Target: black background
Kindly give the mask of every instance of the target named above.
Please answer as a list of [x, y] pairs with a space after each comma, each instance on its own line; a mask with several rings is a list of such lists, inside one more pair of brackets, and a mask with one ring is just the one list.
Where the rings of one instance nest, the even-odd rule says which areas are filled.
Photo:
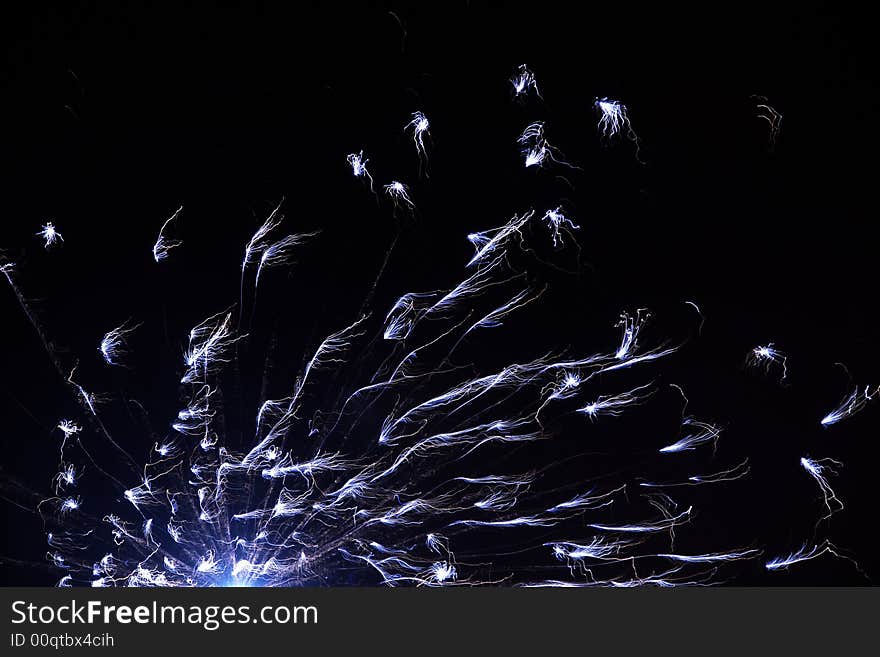
[[[580, 225], [582, 275], [557, 277], [552, 309], [521, 330], [595, 350], [612, 347], [619, 310], [647, 306], [682, 326], [695, 324], [680, 302], [697, 301], [707, 319], [701, 334], [663, 375], [685, 386], [693, 412], [725, 424], [725, 439], [752, 458], [753, 476], [733, 493], [708, 494], [704, 539], [749, 536], [774, 554], [790, 552], [809, 536], [820, 511], [816, 487], [796, 462], [801, 455], [832, 456], [846, 464], [833, 486], [848, 507], [822, 531], [876, 577], [878, 564], [870, 526], [876, 516], [876, 407], [825, 431], [818, 420], [838, 402], [852, 382], [878, 384], [875, 221], [876, 81], [871, 63], [871, 25], [865, 16], [815, 6], [677, 10], [601, 4], [568, 9], [532, 5], [451, 2], [429, 6], [383, 5], [180, 4], [166, 11], [137, 3], [40, 5], [3, 16], [0, 247], [18, 266], [17, 279], [67, 364], [78, 358], [85, 387], [144, 401], [152, 425], [135, 418], [126, 440], [135, 454], [149, 446], [178, 409], [176, 383], [184, 335], [196, 322], [236, 301], [242, 244], [283, 196], [290, 226], [323, 229], [322, 243], [289, 275], [275, 272], [259, 295], [253, 345], [285, 333], [272, 358], [279, 381], [307, 347], [354, 318], [398, 225], [405, 224], [374, 305], [380, 315], [401, 292], [448, 287], [470, 254], [465, 234], [500, 224], [516, 212], [566, 201]], [[2, 465], [4, 474], [44, 492], [54, 471], [58, 418], [77, 415], [77, 408], [6, 285], [2, 294]], [[410, 223], [396, 220], [352, 179], [343, 157], [365, 148], [377, 185], [397, 178], [411, 185], [418, 213]], [[845, 562], [826, 558], [790, 572], [766, 574], [758, 563], [733, 582], [743, 584], [863, 584], [868, 581]], [[564, 174], [523, 170], [514, 140], [529, 120], [546, 119], [549, 139], [582, 170]], [[591, 103], [596, 95], [624, 99], [643, 145], [640, 166], [628, 144], [607, 148], [598, 140]], [[130, 371], [107, 371], [95, 350], [101, 335], [130, 316], [146, 323], [132, 343], [141, 354]], [[45, 550], [38, 517], [4, 504], [6, 556], [39, 562]], [[772, 341], [790, 356], [789, 386], [742, 370], [748, 349]], [[418, 108], [432, 120], [430, 177], [419, 179], [413, 146], [401, 128]], [[159, 267], [149, 252], [161, 223], [181, 204], [181, 249]], [[523, 61], [535, 72], [545, 101], [519, 106], [511, 100], [508, 78]], [[767, 149], [767, 131], [748, 98], [762, 94], [785, 116], [775, 151]], [[240, 431], [262, 393], [243, 372], [240, 418], [230, 418], [230, 433]], [[57, 573], [0, 565], [6, 584], [52, 583]], [[34, 233], [53, 219], [66, 242], [46, 253]], [[508, 361], [520, 347], [499, 336], [496, 351]]]

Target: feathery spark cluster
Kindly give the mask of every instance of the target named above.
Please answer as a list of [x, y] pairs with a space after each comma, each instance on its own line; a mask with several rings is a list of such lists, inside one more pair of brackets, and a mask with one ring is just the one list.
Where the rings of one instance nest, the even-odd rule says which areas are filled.
[[512, 77], [510, 81], [513, 87], [514, 94], [518, 98], [528, 94], [531, 90], [538, 98], [542, 98], [533, 72], [524, 64], [518, 67], [516, 74]]
[[373, 180], [372, 176], [367, 168], [367, 163], [370, 161], [364, 157], [363, 149], [357, 153], [352, 153], [348, 155], [346, 159], [352, 170], [352, 174], [356, 177], [363, 178], [368, 181], [369, 187], [372, 192], [374, 189]]
[[768, 126], [768, 143], [771, 150], [775, 147], [776, 141], [781, 128], [782, 115], [778, 111], [768, 104], [768, 99], [763, 96], [752, 96], [755, 106], [757, 117], [766, 122]]
[[123, 360], [128, 351], [127, 342], [127, 336], [141, 325], [140, 324], [132, 325], [127, 321], [120, 326], [111, 330], [105, 334], [100, 343], [99, 350], [105, 362], [110, 365], [119, 366], [123, 365]]
[[55, 227], [51, 221], [42, 226], [41, 231], [36, 234], [45, 240], [44, 247], [48, 249], [59, 241], [63, 242], [64, 241], [62, 236]]
[[398, 181], [394, 181], [384, 186], [385, 193], [392, 199], [395, 209], [403, 209], [407, 211], [412, 211], [415, 207], [409, 195], [409, 190], [407, 186]]
[[574, 224], [573, 221], [564, 214], [561, 206], [546, 212], [543, 219], [551, 231], [553, 246], [557, 248], [563, 241], [562, 232], [568, 233], [572, 230], [578, 230], [580, 227]]
[[824, 504], [827, 510], [827, 514], [821, 520], [827, 519], [834, 513], [843, 509], [843, 504], [836, 495], [828, 482], [828, 475], [837, 474], [834, 468], [843, 465], [840, 462], [829, 458], [814, 460], [803, 456], [800, 460], [800, 464], [817, 483], [822, 493]]
[[765, 373], [769, 373], [772, 366], [778, 366], [781, 371], [781, 376], [780, 381], [784, 381], [788, 377], [787, 360], [786, 355], [780, 351], [771, 343], [756, 347], [751, 350], [746, 360], [746, 366], [762, 369]]
[[610, 140], [619, 135], [633, 142], [636, 150], [636, 159], [639, 160], [639, 138], [635, 132], [630, 121], [628, 108], [622, 102], [603, 97], [595, 99], [594, 106], [599, 116], [598, 129], [604, 139]]
[[856, 387], [839, 403], [837, 407], [822, 418], [821, 424], [826, 427], [834, 424], [861, 411], [870, 400], [880, 391], [880, 387], [871, 393], [869, 387], [862, 388]]
[[558, 150], [545, 138], [545, 123], [537, 120], [526, 127], [517, 140], [520, 145], [525, 167], [543, 167], [548, 165], [552, 162], [570, 167], [573, 166], [562, 159]]
[[406, 130], [411, 130], [413, 134], [413, 139], [419, 159], [420, 163], [427, 163], [427, 153], [424, 139], [431, 136], [429, 131], [430, 123], [426, 116], [420, 110], [412, 114], [411, 120], [405, 127]]

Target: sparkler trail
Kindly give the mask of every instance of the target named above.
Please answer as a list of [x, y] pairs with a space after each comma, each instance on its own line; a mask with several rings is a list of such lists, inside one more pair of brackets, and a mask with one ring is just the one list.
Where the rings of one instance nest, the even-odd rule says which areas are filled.
[[391, 198], [396, 211], [402, 209], [410, 213], [416, 208], [410, 197], [408, 187], [399, 181], [394, 181], [384, 186], [385, 193]]
[[551, 163], [561, 164], [570, 168], [577, 168], [565, 161], [556, 147], [550, 144], [545, 135], [545, 124], [541, 121], [537, 121], [528, 125], [517, 139], [521, 147], [521, 152], [524, 159], [524, 164], [526, 168], [536, 167], [541, 168], [547, 166]]
[[708, 563], [724, 561], [733, 561], [754, 558], [760, 554], [760, 550], [754, 549], [741, 550], [721, 553], [717, 553], [694, 555], [668, 554], [659, 554], [657, 556], [675, 561], [690, 563]]
[[529, 211], [519, 216], [515, 215], [503, 226], [485, 231], [472, 233], [467, 236], [468, 241], [474, 246], [476, 253], [468, 263], [468, 268], [478, 263], [482, 265], [485, 260], [499, 249], [503, 249], [509, 239], [515, 236], [521, 243], [522, 237], [521, 229], [534, 217], [534, 211]]
[[639, 485], [643, 487], [654, 488], [658, 488], [682, 486], [692, 486], [710, 483], [715, 483], [736, 481], [745, 477], [749, 474], [750, 470], [748, 459], [745, 460], [733, 467], [719, 472], [705, 475], [694, 475], [689, 477], [686, 481], [663, 483], [641, 482]]
[[420, 110], [412, 114], [411, 121], [405, 126], [405, 130], [411, 130], [413, 134], [413, 139], [419, 159], [420, 167], [426, 167], [428, 157], [425, 142], [426, 137], [430, 138], [430, 130], [429, 132], [430, 123], [426, 116]]
[[614, 417], [621, 415], [623, 408], [643, 401], [648, 395], [640, 395], [639, 392], [650, 386], [646, 385], [631, 391], [616, 395], [606, 396], [602, 396], [579, 409], [578, 412], [585, 414], [591, 419], [595, 419], [602, 415], [606, 415]]
[[8, 261], [0, 254], [0, 270], [13, 292], [20, 307], [38, 336], [45, 352], [49, 357], [58, 373], [63, 377], [65, 376], [65, 369], [60, 360], [52, 344], [18, 285], [13, 275], [15, 268], [15, 263]]
[[123, 365], [122, 361], [128, 352], [127, 343], [127, 336], [141, 325], [139, 324], [130, 325], [129, 320], [122, 324], [122, 325], [107, 332], [101, 341], [99, 348], [100, 353], [107, 364], [117, 366]]
[[159, 263], [167, 258], [171, 250], [177, 248], [184, 243], [179, 240], [167, 238], [164, 234], [169, 225], [175, 220], [183, 209], [181, 205], [174, 213], [174, 214], [165, 221], [160, 229], [158, 237], [152, 249], [154, 260]]
[[374, 192], [373, 178], [366, 166], [369, 160], [364, 157], [363, 149], [359, 153], [352, 153], [347, 156], [346, 160], [351, 168], [353, 176], [360, 178], [364, 178], [368, 183], [371, 192]]
[[616, 525], [594, 524], [588, 526], [599, 530], [616, 533], [636, 533], [634, 534], [661, 532], [666, 532], [683, 523], [687, 522], [690, 518], [693, 508], [689, 506], [686, 510], [675, 516], [670, 516], [664, 513], [664, 519], [653, 521], [648, 521], [636, 524]]
[[293, 255], [296, 248], [306, 243], [309, 239], [318, 235], [321, 231], [313, 231], [313, 232], [288, 235], [280, 240], [270, 244], [263, 249], [256, 272], [255, 283], [255, 288], [259, 286], [260, 277], [263, 270], [287, 266], [293, 263]]
[[702, 333], [703, 326], [705, 323], [705, 318], [702, 312], [699, 307], [695, 302], [691, 301], [684, 301], [684, 304], [692, 307], [700, 318], [700, 323], [698, 329], [698, 333]]
[[861, 411], [866, 405], [880, 389], [880, 387], [872, 393], [868, 387], [863, 388], [857, 387], [843, 399], [837, 407], [821, 419], [821, 424], [826, 427], [834, 424]]
[[827, 514], [821, 520], [829, 519], [834, 513], [843, 509], [844, 505], [836, 495], [828, 482], [828, 476], [837, 474], [834, 468], [842, 466], [843, 464], [833, 459], [829, 458], [814, 460], [807, 457], [801, 457], [800, 462], [801, 466], [813, 477], [819, 486], [823, 496], [824, 504], [827, 510]]
[[713, 425], [690, 418], [685, 418], [682, 424], [686, 429], [686, 435], [674, 443], [664, 447], [659, 450], [662, 453], [672, 453], [692, 450], [699, 446], [710, 442], [714, 445], [717, 445], [717, 441], [722, 431]]
[[619, 101], [603, 97], [595, 99], [594, 106], [599, 116], [598, 128], [601, 136], [609, 141], [620, 135], [634, 143], [636, 160], [643, 164], [639, 157], [640, 147], [639, 138], [632, 127], [627, 106]]
[[534, 74], [525, 64], [518, 66], [516, 74], [512, 77], [510, 81], [513, 87], [514, 94], [517, 99], [521, 99], [532, 91], [540, 99], [542, 99]]
[[651, 317], [650, 313], [643, 309], [637, 309], [635, 315], [631, 315], [627, 312], [623, 312], [617, 325], [621, 327], [622, 331], [620, 346], [618, 348], [615, 357], [620, 360], [624, 360], [628, 358], [635, 352], [638, 345], [638, 337], [640, 332]]
[[270, 214], [264, 223], [259, 227], [245, 247], [244, 256], [241, 267], [243, 275], [248, 265], [254, 262], [257, 257], [268, 247], [267, 236], [281, 225], [284, 217], [280, 214], [281, 204], [280, 202]]
[[523, 146], [523, 154], [525, 157], [525, 167], [529, 167], [541, 164], [548, 155], [548, 151], [544, 135], [544, 124], [541, 122], [536, 122], [527, 126], [517, 141]]
[[581, 227], [574, 224], [572, 220], [566, 216], [561, 207], [549, 210], [544, 215], [543, 219], [551, 231], [552, 236], [553, 246], [556, 247], [563, 243], [562, 233], [572, 234], [568, 231], [577, 230]]
[[762, 370], [766, 373], [770, 372], [771, 368], [775, 365], [779, 367], [781, 371], [781, 375], [780, 382], [784, 381], [788, 375], [787, 356], [774, 347], [773, 342], [769, 344], [753, 348], [746, 359], [747, 366], [757, 368]]
[[[649, 310], [597, 312], [598, 349], [560, 345], [561, 324], [549, 313], [540, 316], [542, 330], [524, 338], [512, 331], [520, 314], [537, 313], [554, 291], [545, 266], [578, 241], [580, 228], [560, 205], [541, 214], [527, 207], [496, 227], [466, 234], [475, 251], [454, 264], [456, 273], [429, 291], [392, 290], [385, 307], [372, 307], [378, 276], [361, 308], [308, 342], [297, 370], [285, 363], [283, 389], [266, 377], [244, 412], [242, 438], [230, 430], [230, 370], [241, 371], [244, 358], [271, 359], [252, 335], [261, 276], [293, 263], [321, 231], [278, 234], [284, 220], [279, 202], [246, 243], [239, 270], [233, 260], [230, 297], [188, 323], [180, 369], [162, 379], [179, 403], [162, 419], [163, 433], [149, 438], [144, 459], [135, 458], [105, 409], [120, 400], [91, 392], [93, 381], [59, 357], [15, 281], [13, 263], [2, 261], [0, 269], [82, 412], [59, 418], [47, 470], [50, 490], [36, 507], [46, 529], [48, 563], [59, 572], [58, 586], [268, 586], [378, 583], [391, 586], [668, 586], [712, 584], [740, 562], [762, 558], [760, 539], [682, 548], [680, 535], [701, 538], [699, 493], [706, 486], [726, 486], [751, 475], [749, 457], [727, 458], [721, 426], [686, 415], [678, 396], [666, 404], [670, 385], [690, 404], [681, 386], [662, 380], [664, 367], [686, 343], [674, 334], [655, 338]], [[518, 140], [527, 168], [567, 163], [547, 141], [543, 121], [529, 124]], [[134, 346], [151, 357], [153, 346], [128, 343], [137, 325], [130, 320], [106, 333], [98, 348], [105, 364], [125, 367]], [[638, 141], [624, 104], [604, 98], [595, 102], [602, 137]], [[827, 518], [844, 507], [828, 483], [839, 461], [802, 457], [799, 463], [820, 488]], [[611, 433], [632, 413], [662, 420], [671, 408], [679, 425], [640, 438], [627, 426], [622, 437]], [[787, 379], [787, 356], [770, 344], [752, 349], [747, 364]], [[765, 563], [772, 572], [837, 550], [830, 543], [814, 542]], [[827, 427], [859, 411], [876, 392], [859, 386], [820, 422]], [[408, 124], [422, 167], [427, 165], [428, 118], [416, 111]], [[183, 243], [165, 236], [183, 207], [163, 223], [151, 252], [158, 263]], [[398, 212], [415, 212], [408, 186], [395, 180], [382, 187]], [[515, 96], [541, 95], [532, 72], [523, 64], [511, 80]], [[367, 159], [362, 151], [346, 155], [352, 175], [375, 191]], [[686, 313], [699, 334], [705, 318], [695, 302]], [[50, 222], [40, 234], [47, 248], [62, 239]], [[284, 304], [264, 282], [261, 303]], [[315, 303], [296, 310], [312, 321]], [[507, 357], [497, 348], [512, 333]], [[193, 291], [184, 289], [181, 303], [191, 303]], [[127, 411], [137, 403], [123, 396]]]
[[393, 306], [386, 316], [385, 321], [386, 327], [383, 334], [385, 340], [405, 340], [425, 311], [432, 306], [439, 293], [409, 293], [402, 296]]
[[827, 541], [821, 544], [808, 547], [807, 543], [804, 544], [797, 550], [784, 557], [776, 557], [768, 561], [765, 565], [767, 570], [775, 570], [786, 569], [790, 566], [817, 558], [825, 554], [831, 554], [838, 557], [845, 558], [837, 552], [835, 546]]
[[79, 433], [82, 429], [79, 425], [74, 422], [70, 420], [62, 420], [59, 424], [57, 428], [61, 430], [65, 437], [68, 438], [75, 433]]
[[755, 106], [757, 117], [766, 122], [768, 126], [768, 143], [771, 150], [775, 147], [776, 141], [781, 127], [782, 115], [771, 106], [767, 98], [763, 96], [752, 96]]

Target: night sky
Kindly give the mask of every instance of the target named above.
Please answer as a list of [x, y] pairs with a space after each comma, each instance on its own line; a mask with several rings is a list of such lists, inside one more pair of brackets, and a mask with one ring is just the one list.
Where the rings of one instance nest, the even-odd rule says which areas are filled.
[[[877, 501], [878, 403], [830, 428], [818, 424], [855, 384], [880, 385], [876, 259], [877, 82], [867, 17], [810, 5], [779, 13], [759, 4], [721, 10], [654, 10], [604, 3], [586, 11], [547, 8], [546, 3], [453, 3], [296, 6], [292, 3], [188, 4], [164, 11], [139, 3], [79, 3], [3, 8], [0, 122], [0, 247], [61, 361], [107, 397], [139, 400], [145, 412], [110, 409], [108, 421], [134, 455], [145, 454], [179, 409], [180, 356], [190, 327], [238, 301], [242, 246], [279, 201], [296, 231], [322, 229], [321, 241], [261, 285], [244, 358], [225, 393], [227, 437], [244, 443], [252, 432], [253, 408], [292, 379], [310, 348], [357, 315], [395, 235], [400, 236], [369, 305], [381, 317], [403, 292], [449, 288], [473, 253], [465, 235], [499, 225], [516, 213], [564, 204], [576, 219], [579, 254], [563, 251], [559, 270], [549, 266], [532, 274], [552, 290], [540, 312], [528, 312], [512, 330], [496, 329], [487, 358], [501, 364], [535, 356], [538, 342], [587, 354], [615, 347], [619, 311], [651, 308], [655, 335], [685, 346], [651, 376], [659, 386], [682, 385], [690, 412], [725, 427], [715, 463], [750, 457], [750, 478], [700, 493], [700, 523], [683, 534], [682, 551], [716, 544], [762, 546], [767, 556], [786, 554], [810, 539], [822, 511], [818, 488], [798, 464], [800, 456], [833, 457], [845, 465], [831, 483], [847, 507], [815, 531], [856, 558], [864, 572], [829, 556], [770, 574], [759, 560], [734, 569], [727, 583], [749, 585], [868, 585], [880, 575], [873, 529]], [[83, 416], [9, 287], [0, 278], [0, 471], [3, 497], [26, 506], [48, 494], [57, 463], [58, 419]], [[47, 550], [38, 515], [4, 502], [0, 584], [47, 585], [60, 577], [43, 559]], [[364, 148], [378, 187], [396, 178], [410, 185], [416, 216], [396, 218], [352, 177], [344, 156]], [[548, 138], [577, 169], [525, 170], [515, 139], [534, 119], [546, 121]], [[641, 143], [640, 164], [630, 142], [602, 143], [592, 101], [603, 96], [624, 100]], [[144, 324], [133, 337], [130, 368], [111, 371], [95, 351], [102, 334], [129, 318]], [[671, 417], [637, 413], [610, 436], [629, 441], [673, 429], [681, 403], [666, 392]], [[770, 341], [789, 356], [787, 381], [743, 368], [749, 350]], [[419, 177], [414, 147], [402, 128], [417, 109], [431, 118], [430, 175]], [[185, 244], [159, 266], [149, 251], [164, 220], [184, 205], [175, 233]], [[514, 102], [508, 80], [522, 62], [535, 72], [544, 101]], [[767, 126], [755, 113], [752, 95], [763, 95], [784, 116], [775, 148], [769, 148]], [[46, 251], [36, 233], [53, 220], [65, 243]], [[714, 469], [702, 458], [687, 454], [678, 475]], [[705, 320], [701, 323], [684, 301], [697, 302]]]

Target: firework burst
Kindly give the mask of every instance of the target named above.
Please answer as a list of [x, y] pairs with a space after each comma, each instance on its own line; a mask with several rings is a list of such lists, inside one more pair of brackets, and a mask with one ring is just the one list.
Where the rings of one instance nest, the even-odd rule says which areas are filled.
[[[531, 344], [494, 366], [457, 359], [466, 341], [487, 352], [511, 319], [540, 305], [548, 286], [536, 282], [531, 269], [575, 242], [578, 228], [559, 206], [541, 216], [528, 208], [499, 226], [466, 235], [476, 254], [452, 265], [445, 289], [403, 293], [390, 308], [369, 308], [319, 341], [279, 398], [264, 397], [252, 411], [252, 434], [245, 444], [233, 443], [224, 431], [228, 375], [246, 341], [244, 278], [254, 271], [254, 289], [269, 270], [291, 267], [320, 231], [276, 236], [284, 218], [277, 206], [244, 247], [238, 303], [197, 323], [188, 334], [179, 373], [169, 373], [165, 384], [183, 391], [180, 410], [167, 420], [168, 433], [141, 460], [127, 451], [107, 430], [98, 398], [74, 381], [74, 368], [63, 376], [83, 409], [82, 417], [59, 420], [60, 456], [49, 495], [37, 507], [46, 527], [51, 565], [62, 571], [61, 586], [281, 586], [310, 584], [612, 586], [703, 584], [717, 581], [723, 568], [762, 556], [758, 545], [712, 545], [694, 553], [676, 549], [676, 542], [691, 529], [699, 512], [691, 493], [701, 485], [726, 485], [749, 475], [748, 460], [708, 465], [697, 474], [669, 479], [667, 463], [675, 458], [712, 458], [724, 432], [720, 425], [682, 415], [678, 427], [622, 445], [603, 445], [601, 427], [624, 421], [630, 412], [663, 414], [669, 406], [656, 381], [663, 365], [684, 343], [652, 334], [645, 309], [605, 318], [602, 345], [585, 353], [561, 348], [548, 329], [545, 344]], [[518, 139], [526, 167], [565, 163], [545, 138], [543, 122], [533, 122]], [[624, 104], [597, 99], [600, 132], [609, 139], [619, 135], [638, 143]], [[120, 366], [130, 351], [126, 338], [137, 327], [126, 322], [99, 340], [104, 362]], [[820, 487], [829, 514], [843, 506], [824, 478], [836, 460], [800, 461]], [[820, 543], [766, 563], [770, 571], [837, 552]], [[858, 411], [871, 396], [859, 388], [821, 422], [826, 426]], [[414, 212], [408, 186], [394, 181], [382, 187], [397, 211]], [[427, 117], [417, 112], [409, 124], [420, 160], [426, 163]], [[786, 377], [786, 357], [769, 346], [752, 351], [753, 365], [779, 366]], [[179, 210], [163, 226], [152, 252], [157, 263], [182, 243], [163, 236]], [[346, 157], [353, 174], [374, 188], [363, 151]], [[16, 283], [12, 263], [2, 262], [2, 271], [32, 323], [41, 331]], [[105, 498], [78, 492], [83, 478], [103, 478], [110, 492]], [[517, 94], [538, 90], [531, 72], [523, 66], [512, 81]], [[595, 457], [606, 446], [621, 466], [609, 471]], [[94, 436], [105, 437], [105, 449], [92, 446]], [[48, 247], [59, 234], [42, 234]]]

